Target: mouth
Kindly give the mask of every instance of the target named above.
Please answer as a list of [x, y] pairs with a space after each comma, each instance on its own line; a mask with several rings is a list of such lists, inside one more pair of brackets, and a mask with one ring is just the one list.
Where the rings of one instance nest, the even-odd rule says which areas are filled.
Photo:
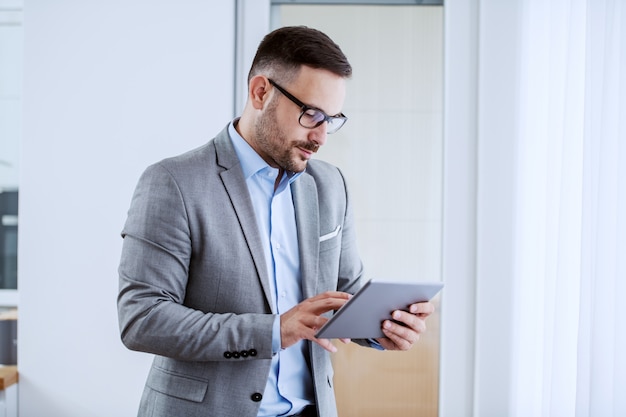
[[320, 145], [312, 143], [314, 144], [309, 144], [297, 146], [297, 147], [304, 156], [305, 159], [310, 159], [314, 153], [316, 153], [319, 148], [319, 146]]

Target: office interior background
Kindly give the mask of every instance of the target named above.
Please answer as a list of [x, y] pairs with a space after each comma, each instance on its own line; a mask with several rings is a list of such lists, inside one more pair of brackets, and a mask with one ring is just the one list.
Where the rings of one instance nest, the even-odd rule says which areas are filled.
[[445, 285], [428, 331], [414, 351], [403, 355], [343, 347], [335, 358], [340, 415], [439, 416], [621, 416], [626, 414], [626, 335], [626, 308], [621, 301], [626, 287], [626, 7], [621, 0], [540, 0], [356, 1], [184, 0], [176, 3], [160, 0], [58, 1], [0, 0], [0, 196], [11, 211], [19, 189], [19, 212], [2, 212], [2, 284], [0, 308], [18, 308], [17, 363], [20, 377], [16, 393], [20, 417], [99, 417], [135, 415], [151, 356], [126, 350], [119, 340], [116, 309], [117, 269], [122, 241], [120, 233], [136, 181], [146, 165], [204, 144], [238, 114], [245, 99], [245, 76], [258, 42], [272, 27], [301, 23], [324, 30], [341, 45], [355, 68], [344, 111], [351, 119], [341, 132], [331, 137], [319, 157], [342, 166], [356, 200], [359, 240], [368, 276], [392, 280], [443, 281]]

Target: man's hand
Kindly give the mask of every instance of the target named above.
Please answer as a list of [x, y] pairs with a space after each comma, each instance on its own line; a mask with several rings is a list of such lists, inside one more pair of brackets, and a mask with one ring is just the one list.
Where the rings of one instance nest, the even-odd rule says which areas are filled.
[[[409, 350], [415, 342], [417, 342], [421, 333], [425, 332], [426, 328], [426, 319], [434, 310], [434, 305], [428, 302], [412, 304], [409, 308], [409, 312], [398, 310], [394, 311], [392, 315], [393, 320], [385, 320], [382, 325], [382, 330], [386, 337], [376, 339], [379, 344], [386, 350]], [[398, 325], [395, 321], [402, 323]]]
[[329, 311], [337, 310], [347, 302], [350, 298], [352, 294], [341, 292], [329, 291], [304, 300], [294, 307], [280, 316], [280, 323], [282, 348], [286, 348], [298, 342], [303, 339], [307, 339], [317, 343], [325, 349], [331, 352], [336, 352], [336, 348], [329, 339], [319, 339], [315, 338], [315, 333], [329, 320], [321, 315]]

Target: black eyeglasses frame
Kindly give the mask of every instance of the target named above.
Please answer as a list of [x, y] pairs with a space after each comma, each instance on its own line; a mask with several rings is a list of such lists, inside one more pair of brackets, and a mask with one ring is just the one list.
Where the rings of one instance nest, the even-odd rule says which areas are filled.
[[[276, 87], [281, 93], [301, 109], [301, 113], [298, 119], [300, 125], [306, 128], [311, 129], [316, 128], [325, 122], [328, 122], [327, 134], [331, 134], [336, 132], [344, 125], [348, 118], [342, 113], [336, 116], [329, 116], [322, 110], [304, 103], [275, 82], [272, 79], [268, 78], [268, 80], [272, 86]], [[312, 127], [302, 123], [302, 118], [307, 111], [313, 111], [322, 115], [323, 119], [317, 122]]]

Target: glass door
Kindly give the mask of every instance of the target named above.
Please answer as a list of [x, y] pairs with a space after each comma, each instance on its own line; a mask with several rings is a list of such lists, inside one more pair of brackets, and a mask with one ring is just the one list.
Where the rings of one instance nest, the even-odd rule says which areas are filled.
[[[353, 65], [353, 78], [349, 80], [344, 112], [350, 119], [342, 129], [330, 137], [317, 156], [340, 167], [346, 176], [354, 201], [360, 250], [368, 277], [396, 281], [441, 281], [443, 109], [443, 6], [353, 4], [274, 4], [271, 15], [273, 28], [291, 25], [305, 25], [322, 30], [338, 43]], [[428, 320], [429, 330], [410, 352], [379, 352], [338, 343], [340, 351], [333, 356], [335, 363], [335, 386], [340, 416], [438, 416], [440, 320], [438, 311]]]
[[19, 153], [22, 130], [22, 94], [23, 50], [23, 9], [21, 1], [9, 0], [0, 0], [0, 310], [9, 307], [15, 307], [17, 303], [17, 245], [19, 165], [20, 157]]

